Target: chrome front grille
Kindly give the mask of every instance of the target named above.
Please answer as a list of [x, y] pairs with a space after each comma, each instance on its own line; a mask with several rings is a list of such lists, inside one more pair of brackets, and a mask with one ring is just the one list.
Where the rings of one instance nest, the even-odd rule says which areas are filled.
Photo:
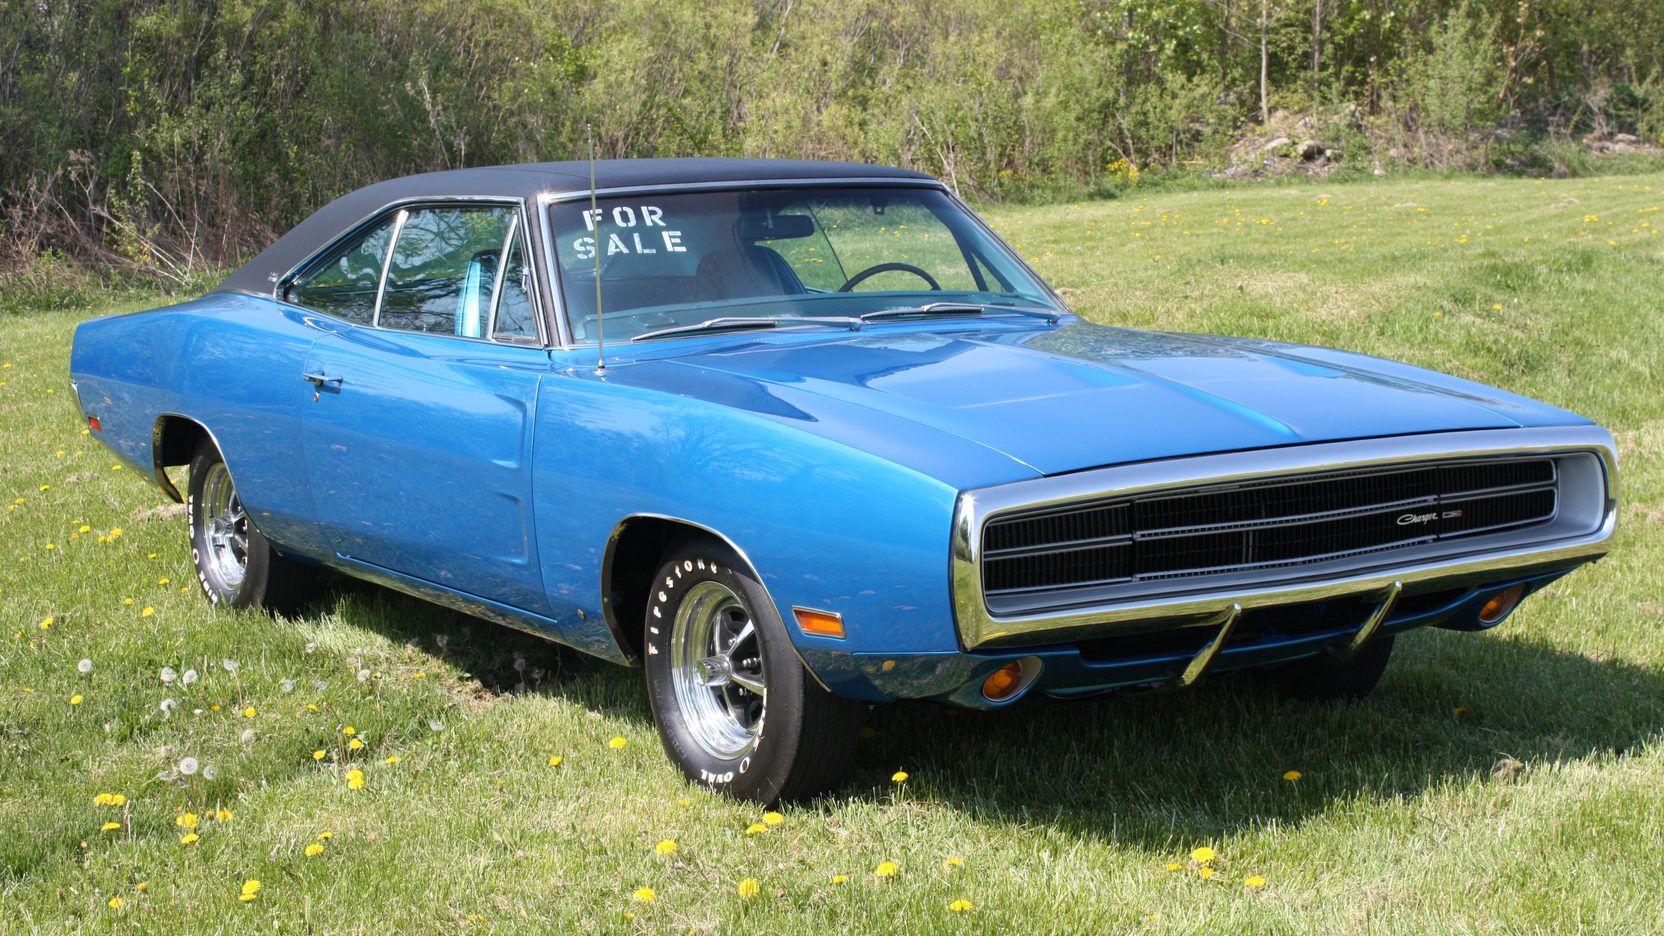
[[1407, 554], [1472, 538], [1553, 523], [1559, 506], [1559, 470], [1554, 456], [1414, 463], [1145, 492], [1132, 497], [1106, 497], [1030, 511], [1018, 510], [991, 517], [982, 530], [981, 575], [984, 597], [991, 611], [1067, 604], [1074, 595], [1098, 600], [1159, 583], [1181, 586], [1267, 570], [1291, 569], [1385, 554]]

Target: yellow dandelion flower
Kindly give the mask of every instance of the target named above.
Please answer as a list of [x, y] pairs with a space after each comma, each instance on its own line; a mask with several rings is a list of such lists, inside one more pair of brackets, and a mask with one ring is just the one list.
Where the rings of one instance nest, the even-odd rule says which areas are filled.
[[968, 899], [961, 898], [953, 901], [949, 904], [948, 908], [951, 912], [958, 913], [963, 913], [972, 910], [974, 906]]
[[843, 874], [836, 874], [831, 879], [831, 884], [834, 886], [840, 886], [848, 882], [848, 876]]
[[257, 716], [257, 709], [250, 705], [243, 710], [242, 715], [246, 718], [253, 718]]
[[167, 577], [163, 577], [158, 579], [157, 585], [168, 585], [172, 581]]
[[1211, 862], [1217, 858], [1217, 853], [1211, 847], [1203, 846], [1195, 849], [1190, 853], [1191, 859], [1197, 862], [1204, 863]]
[[363, 748], [363, 743], [360, 739], [355, 737], [349, 740], [348, 744], [348, 748], [355, 751]]
[[765, 813], [762, 817], [762, 822], [769, 826], [776, 826], [782, 824], [785, 820], [783, 814], [777, 811], [771, 811]]
[[964, 861], [961, 857], [955, 856], [950, 856], [943, 861], [944, 867], [949, 868], [960, 868], [964, 866]]
[[755, 878], [746, 878], [739, 882], [736, 889], [738, 896], [743, 900], [749, 900], [755, 898], [761, 892], [760, 884]]
[[244, 882], [238, 898], [240, 902], [248, 903], [256, 900], [258, 892], [261, 888], [261, 882], [251, 879]]
[[875, 876], [883, 878], [887, 878], [896, 876], [900, 868], [894, 861], [886, 860], [879, 863], [874, 872]]
[[130, 597], [123, 597], [122, 602], [123, 606], [130, 606], [134, 604], [134, 600]]
[[221, 711], [221, 705], [217, 704], [214, 704], [210, 706], [211, 711], [216, 712]]
[[333, 838], [334, 833], [328, 830], [318, 833], [317, 839], [320, 841], [327, 841]]
[[1289, 782], [1297, 782], [1303, 778], [1303, 772], [1291, 769], [1282, 774], [1282, 779]]
[[320, 749], [312, 752], [312, 758], [316, 761], [320, 761], [325, 757], [326, 753], [325, 751]]
[[353, 736], [358, 732], [354, 725], [349, 724], [341, 727], [341, 733], [345, 736]]
[[666, 839], [658, 842], [654, 847], [655, 854], [663, 856], [673, 855], [677, 853], [678, 849], [678, 845], [674, 840]]
[[609, 740], [608, 744], [611, 749], [618, 750], [626, 748], [628, 743], [624, 737], [620, 736], [615, 736]]
[[1211, 880], [1215, 875], [1215, 871], [1211, 866], [1205, 865], [1198, 869], [1197, 873], [1200, 878], [1204, 880]]
[[223, 822], [229, 821], [233, 819], [233, 813], [229, 810], [221, 808], [215, 814], [216, 821]]
[[348, 771], [347, 776], [347, 784], [349, 789], [355, 790], [362, 789], [365, 784], [365, 777], [363, 771], [357, 768]]
[[77, 532], [82, 534], [89, 533], [91, 529], [90, 525], [82, 524], [77, 528]]
[[49, 616], [39, 620], [39, 628], [43, 630], [50, 629], [54, 622], [54, 617]]
[[401, 762], [401, 757], [397, 755], [390, 755], [383, 760], [388, 765], [395, 765]]
[[113, 821], [108, 821], [101, 825], [100, 830], [106, 832], [115, 831], [121, 828], [121, 823]]
[[75, 694], [70, 697], [69, 702], [72, 706], [81, 704], [84, 700], [84, 697], [80, 694]]
[[1263, 876], [1255, 875], [1244, 879], [1243, 884], [1245, 888], [1257, 891], [1263, 890], [1267, 884], [1267, 880]]
[[200, 836], [194, 832], [190, 832], [180, 837], [180, 844], [185, 845], [191, 845], [199, 841]]
[[108, 899], [107, 904], [111, 909], [120, 909], [124, 904], [124, 899], [119, 896], [113, 896]]
[[141, 610], [140, 615], [143, 618], [147, 618], [152, 616], [156, 613], [153, 607], [146, 606]]
[[559, 767], [563, 762], [563, 757], [557, 755], [555, 756], [551, 756], [546, 760], [549, 767]]
[[135, 892], [143, 894], [148, 892], [149, 886], [147, 882], [141, 882], [137, 883], [134, 888]]
[[1175, 862], [1170, 862], [1165, 865], [1165, 870], [1169, 872], [1176, 872], [1182, 870], [1183, 866], [1181, 863]]
[[176, 826], [183, 828], [194, 830], [199, 826], [199, 816], [194, 813], [187, 812], [176, 815]]
[[749, 825], [745, 831], [745, 835], [756, 835], [765, 833], [769, 830], [767, 826], [760, 822], [756, 822]]
[[910, 775], [904, 771], [896, 771], [891, 778], [892, 782], [899, 784], [907, 781]]
[[306, 857], [316, 857], [324, 852], [325, 847], [322, 843], [314, 842], [307, 845], [303, 850]]
[[634, 891], [632, 896], [634, 900], [644, 903], [652, 903], [656, 898], [656, 894], [652, 888], [643, 886]]
[[319, 711], [318, 706], [314, 703], [308, 703], [305, 708], [310, 712], [315, 712]]

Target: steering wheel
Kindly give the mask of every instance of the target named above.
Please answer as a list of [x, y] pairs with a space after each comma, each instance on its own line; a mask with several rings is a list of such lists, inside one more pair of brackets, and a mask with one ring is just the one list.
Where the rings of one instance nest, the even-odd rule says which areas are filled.
[[910, 264], [899, 262], [887, 262], [868, 267], [848, 279], [837, 291], [843, 293], [852, 291], [854, 287], [872, 276], [885, 272], [898, 271], [910, 273], [924, 280], [932, 291], [940, 291], [942, 286], [925, 270]]

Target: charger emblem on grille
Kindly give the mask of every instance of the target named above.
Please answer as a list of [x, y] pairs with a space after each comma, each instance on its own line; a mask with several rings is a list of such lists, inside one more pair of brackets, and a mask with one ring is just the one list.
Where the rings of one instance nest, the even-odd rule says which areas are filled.
[[1432, 512], [1419, 514], [1415, 513], [1407, 513], [1399, 516], [1395, 522], [1400, 526], [1407, 526], [1427, 523], [1435, 520], [1460, 518], [1464, 512], [1458, 508], [1441, 512]]

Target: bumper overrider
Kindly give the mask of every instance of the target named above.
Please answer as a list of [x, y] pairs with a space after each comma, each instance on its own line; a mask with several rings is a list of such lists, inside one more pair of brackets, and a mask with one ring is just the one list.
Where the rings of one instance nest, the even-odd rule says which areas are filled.
[[[1173, 459], [1078, 472], [964, 492], [959, 499], [953, 526], [951, 568], [955, 613], [963, 653], [942, 655], [874, 656], [853, 661], [873, 688], [892, 697], [932, 697], [977, 708], [1008, 704], [1033, 690], [1066, 697], [1122, 686], [1190, 685], [1210, 672], [1270, 665], [1319, 654], [1350, 655], [1381, 634], [1430, 625], [1469, 631], [1495, 626], [1526, 595], [1608, 550], [1616, 524], [1618, 457], [1611, 435], [1595, 425], [1452, 432], [1361, 440]], [[1230, 492], [1288, 479], [1381, 475], [1399, 467], [1484, 465], [1547, 458], [1554, 466], [1552, 513], [1527, 526], [1447, 539], [1437, 536], [1312, 560], [1120, 582], [1108, 587], [1059, 589], [993, 610], [985, 592], [983, 535], [990, 521], [1199, 489]], [[1396, 508], [1400, 524], [1416, 523], [1428, 516], [1415, 507]], [[1325, 523], [1350, 521], [1345, 510], [1325, 514]]]

